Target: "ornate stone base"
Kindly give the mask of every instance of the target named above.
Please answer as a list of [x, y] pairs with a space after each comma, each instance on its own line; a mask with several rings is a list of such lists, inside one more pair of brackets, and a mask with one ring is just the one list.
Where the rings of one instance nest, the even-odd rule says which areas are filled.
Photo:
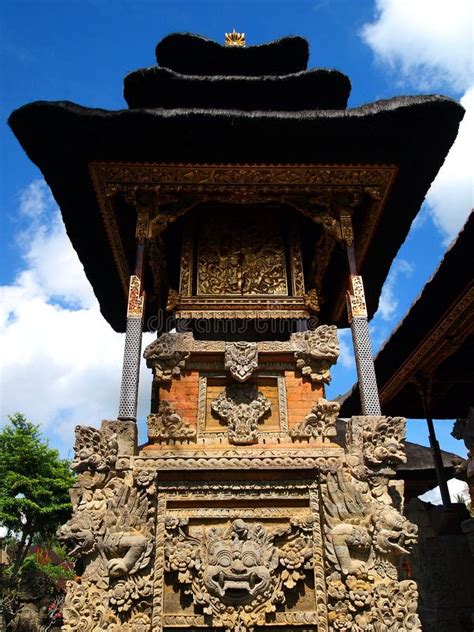
[[[388, 481], [389, 465], [401, 458], [399, 433], [402, 424], [381, 418], [357, 417], [348, 425], [348, 451], [332, 444], [288, 449], [285, 445], [265, 455], [265, 450], [247, 447], [222, 450], [202, 461], [188, 446], [148, 455], [119, 454], [113, 423], [105, 421], [102, 431], [78, 428], [75, 467], [80, 472], [73, 493], [74, 515], [59, 533], [80, 560], [83, 570], [80, 582], [69, 582], [64, 630], [152, 631], [203, 630], [254, 632], [265, 629], [305, 631], [366, 630], [419, 630], [416, 584], [411, 580], [399, 580], [397, 569], [398, 556], [407, 553], [416, 536], [416, 528], [404, 518], [396, 505], [399, 489]], [[379, 451], [375, 466], [373, 448], [376, 434], [388, 425], [399, 430], [390, 436], [391, 450]], [[84, 446], [93, 435], [100, 458], [94, 459]]]
[[333, 443], [339, 404], [324, 399], [324, 384], [330, 380], [329, 368], [337, 360], [338, 346], [335, 327], [322, 326], [314, 331], [293, 334], [289, 341], [249, 343], [245, 342], [197, 341], [189, 334], [164, 334], [144, 351], [154, 373], [156, 402], [148, 421], [149, 442], [138, 453], [134, 428], [125, 422], [103, 422], [101, 430], [77, 427], [74, 466], [79, 474], [72, 496], [75, 514], [59, 533], [80, 561], [81, 581], [69, 583], [64, 630], [161, 632], [211, 630], [222, 632], [257, 632], [264, 629], [301, 632], [357, 631], [394, 632], [419, 630], [416, 584], [398, 576], [398, 563], [416, 540], [416, 527], [402, 516], [400, 483], [391, 480], [403, 459], [404, 419], [378, 416], [353, 417], [347, 427], [346, 449]]

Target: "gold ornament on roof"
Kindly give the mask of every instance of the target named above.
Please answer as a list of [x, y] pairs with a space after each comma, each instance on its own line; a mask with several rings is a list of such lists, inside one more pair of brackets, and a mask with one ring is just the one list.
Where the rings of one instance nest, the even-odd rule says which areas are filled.
[[233, 29], [232, 33], [225, 33], [225, 47], [245, 47], [246, 45], [245, 33], [238, 33]]

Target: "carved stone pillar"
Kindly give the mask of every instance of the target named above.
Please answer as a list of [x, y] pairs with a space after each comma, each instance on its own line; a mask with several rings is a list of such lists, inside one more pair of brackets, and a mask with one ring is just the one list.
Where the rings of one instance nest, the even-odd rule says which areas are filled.
[[381, 412], [371, 344], [368, 323], [368, 318], [362, 277], [357, 272], [354, 249], [354, 242], [351, 219], [350, 215], [340, 214], [340, 221], [341, 234], [346, 246], [349, 265], [350, 278], [347, 299], [348, 316], [351, 328], [356, 365], [358, 376], [362, 415], [380, 416]]
[[118, 420], [132, 420], [136, 422], [140, 363], [141, 355], [142, 334], [145, 302], [145, 295], [143, 287], [144, 260], [145, 254], [145, 242], [148, 235], [148, 213], [139, 207], [136, 232], [137, 242], [136, 263], [134, 273], [130, 278], [127, 311], [127, 322], [120, 394]]

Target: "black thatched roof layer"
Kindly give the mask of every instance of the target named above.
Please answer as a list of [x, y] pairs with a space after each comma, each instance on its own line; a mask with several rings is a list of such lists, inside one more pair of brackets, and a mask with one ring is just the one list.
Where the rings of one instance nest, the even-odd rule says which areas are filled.
[[[425, 373], [431, 369], [435, 382], [431, 390], [430, 415], [437, 419], [450, 419], [467, 416], [470, 407], [474, 402], [474, 335], [474, 300], [472, 294], [474, 283], [474, 211], [470, 216], [456, 240], [448, 250], [438, 268], [375, 358], [375, 366], [379, 389], [383, 397], [385, 386], [414, 358], [409, 373], [405, 373], [398, 390], [387, 399], [382, 399], [382, 409], [385, 414], [397, 414], [412, 418], [424, 418], [425, 414], [419, 393], [410, 379], [414, 372]], [[356, 384], [342, 402], [341, 415], [346, 416], [359, 414], [360, 408], [358, 388]], [[424, 344], [429, 345], [425, 354], [417, 352]], [[443, 328], [454, 315], [452, 327]]]
[[117, 275], [88, 168], [92, 161], [139, 162], [262, 164], [367, 164], [398, 165], [398, 173], [387, 204], [360, 272], [364, 278], [369, 315], [376, 311], [382, 286], [394, 257], [403, 242], [428, 189], [455, 138], [465, 110], [453, 100], [437, 96], [398, 97], [347, 110], [309, 110], [298, 112], [272, 112], [232, 110], [162, 109], [140, 109], [113, 111], [85, 108], [69, 102], [34, 102], [16, 110], [9, 118], [9, 124], [29, 157], [41, 170], [61, 209], [66, 228], [100, 304], [103, 315], [117, 331], [125, 331], [126, 300]]
[[282, 76], [271, 75], [246, 77], [226, 76], [195, 76], [179, 74], [168, 69], [155, 66], [130, 73], [124, 78], [124, 96], [130, 108], [200, 108], [278, 111], [289, 111], [313, 109], [344, 109], [347, 105], [351, 87], [348, 77], [335, 70], [316, 69]]
[[308, 43], [304, 38], [297, 36], [287, 37], [266, 44], [242, 48], [238, 47], [225, 47], [216, 42], [200, 36], [187, 33], [173, 33], [162, 39], [156, 46], [156, 60], [159, 65], [183, 74], [198, 75], [232, 75], [237, 76], [282, 75], [297, 72], [306, 69], [309, 56], [309, 48]]

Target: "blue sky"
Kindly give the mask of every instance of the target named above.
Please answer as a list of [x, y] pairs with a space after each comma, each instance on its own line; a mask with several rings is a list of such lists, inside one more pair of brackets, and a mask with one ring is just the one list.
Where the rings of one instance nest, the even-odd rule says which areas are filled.
[[[474, 84], [472, 69], [472, 3], [468, 0], [377, 0], [219, 0], [141, 0], [3, 0], [0, 10], [1, 207], [0, 272], [2, 303], [0, 310], [0, 341], [2, 345], [1, 420], [18, 409], [43, 426], [45, 436], [66, 455], [71, 451], [75, 423], [97, 425], [101, 418], [113, 418], [117, 407], [123, 337], [112, 332], [100, 315], [94, 298], [64, 231], [58, 211], [36, 167], [26, 157], [5, 123], [10, 111], [32, 100], [69, 100], [92, 107], [119, 109], [126, 107], [122, 95], [122, 80], [126, 72], [154, 64], [154, 48], [158, 40], [173, 31], [195, 32], [222, 42], [226, 30], [245, 30], [248, 44], [258, 44], [289, 34], [299, 34], [310, 40], [310, 67], [334, 67], [349, 75], [353, 84], [349, 107], [401, 94], [440, 93], [462, 100], [468, 112], [454, 147], [394, 263], [383, 292], [381, 304], [371, 326], [374, 350], [379, 348], [434, 271], [451, 239], [455, 237], [472, 206], [472, 160], [467, 139], [473, 130]], [[327, 394], [332, 397], [346, 391], [356, 379], [348, 332], [341, 332], [343, 352]], [[144, 441], [144, 422], [148, 407], [150, 372], [143, 367], [140, 397], [140, 427]], [[465, 454], [462, 444], [450, 438], [450, 422], [437, 423], [441, 447]], [[421, 421], [409, 423], [409, 438], [427, 445], [425, 424]]]

